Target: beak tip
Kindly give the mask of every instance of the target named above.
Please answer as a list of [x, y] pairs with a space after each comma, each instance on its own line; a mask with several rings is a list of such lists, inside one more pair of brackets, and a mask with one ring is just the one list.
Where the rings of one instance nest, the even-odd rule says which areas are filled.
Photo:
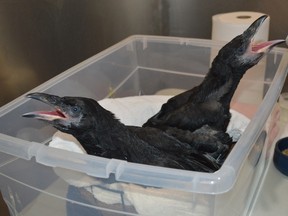
[[25, 97], [31, 99], [35, 99], [39, 98], [38, 94], [36, 93], [30, 93], [26, 95], [25, 96]]
[[28, 94], [24, 96], [27, 98], [31, 98], [32, 97], [31, 94]]
[[39, 96], [44, 93], [36, 92], [32, 92], [34, 93], [29, 93], [25, 96], [28, 98], [32, 98], [36, 96]]
[[269, 15], [265, 14], [261, 16], [264, 21], [268, 16]]
[[259, 22], [259, 26], [261, 26], [268, 17], [269, 16], [265, 14], [265, 15], [260, 16], [256, 21], [258, 20]]
[[31, 118], [35, 117], [35, 114], [31, 113], [24, 113], [23, 115], [22, 113], [22, 117]]
[[261, 16], [257, 19], [262, 21], [261, 22], [261, 23], [265, 21], [268, 17], [269, 16], [265, 14]]
[[282, 40], [275, 40], [275, 41], [272, 47], [276, 46], [283, 43], [287, 42], [287, 41], [280, 39]]

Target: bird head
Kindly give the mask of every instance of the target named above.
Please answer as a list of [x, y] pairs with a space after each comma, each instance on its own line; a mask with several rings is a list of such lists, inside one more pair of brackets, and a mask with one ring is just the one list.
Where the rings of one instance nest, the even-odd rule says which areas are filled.
[[29, 118], [35, 118], [47, 122], [52, 125], [57, 129], [63, 132], [69, 133], [71, 134], [80, 133], [90, 128], [95, 127], [97, 120], [97, 116], [92, 114], [97, 114], [97, 109], [101, 108], [99, 104], [95, 101], [91, 99], [87, 98], [77, 97], [61, 97], [44, 93], [36, 93], [32, 93], [27, 95], [26, 97], [40, 101], [54, 108], [50, 111], [37, 111], [26, 113], [21, 116]]
[[277, 40], [255, 43], [254, 38], [262, 24], [268, 16], [267, 15], [263, 15], [253, 22], [242, 34], [237, 36], [224, 46], [219, 52], [215, 59], [216, 60], [221, 62], [230, 67], [235, 68], [244, 67], [242, 68], [248, 69], [257, 64], [264, 55], [268, 52], [275, 46], [281, 43], [285, 42], [285, 40]]

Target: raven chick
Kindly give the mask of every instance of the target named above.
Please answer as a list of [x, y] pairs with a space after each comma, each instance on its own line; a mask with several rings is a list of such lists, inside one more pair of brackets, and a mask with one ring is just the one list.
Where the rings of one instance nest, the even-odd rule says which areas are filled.
[[[66, 133], [72, 134], [81, 144], [88, 154], [110, 158], [122, 159], [131, 162], [181, 169], [209, 172], [213, 172], [219, 169], [220, 165], [217, 161], [206, 152], [201, 150], [203, 143], [197, 144], [197, 142], [203, 142], [203, 138], [208, 145], [215, 146], [215, 142], [221, 143], [219, 136], [212, 133], [191, 133], [189, 137], [195, 144], [192, 145], [182, 142], [165, 132], [156, 128], [145, 128], [130, 126], [126, 126], [116, 119], [113, 114], [102, 107], [95, 100], [81, 97], [61, 97], [44, 93], [31, 93], [27, 97], [41, 101], [53, 107], [54, 111], [40, 111], [23, 114], [24, 117], [36, 118], [49, 123], [59, 130]], [[212, 153], [218, 149], [206, 148]]]
[[209, 125], [213, 129], [225, 132], [231, 117], [230, 111], [230, 103], [234, 93], [242, 77], [248, 69], [257, 64], [263, 56], [275, 46], [286, 41], [282, 40], [269, 41], [257, 44], [253, 44], [253, 38], [261, 25], [268, 16], [264, 15], [257, 19], [248, 29], [225, 45], [219, 52], [213, 61], [210, 69], [205, 78], [201, 84], [187, 91], [173, 97], [163, 104], [159, 112], [150, 118], [143, 126], [155, 127], [162, 128], [164, 131], [168, 127], [176, 127], [181, 129], [193, 131], [200, 128], [205, 125]]

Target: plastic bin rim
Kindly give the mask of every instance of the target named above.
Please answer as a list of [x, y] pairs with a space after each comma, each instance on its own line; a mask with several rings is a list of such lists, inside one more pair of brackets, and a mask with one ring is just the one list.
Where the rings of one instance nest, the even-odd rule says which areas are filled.
[[[155, 167], [152, 169], [159, 171], [159, 169], [174, 173], [174, 176], [179, 176], [179, 173], [188, 177], [193, 175], [193, 177], [199, 179], [202, 177], [206, 179], [200, 185], [189, 181], [190, 187], [186, 184], [182, 188], [181, 184], [175, 185], [170, 184], [167, 188], [171, 188], [188, 191], [199, 193], [214, 194], [224, 193], [232, 188], [236, 180], [236, 170], [225, 162], [220, 170], [214, 173], [203, 173], [181, 170], [177, 170], [178, 175], [175, 175], [175, 170], [167, 168]], [[114, 50], [124, 46], [131, 42], [131, 40], [140, 40], [144, 42], [147, 40], [151, 41], [168, 42], [172, 42], [189, 45], [190, 44], [202, 46], [205, 45], [216, 45], [220, 46], [225, 43], [202, 39], [181, 38], [157, 36], [150, 36], [134, 35], [124, 40], [102, 52], [69, 69], [61, 74], [53, 78], [53, 81], [57, 80], [59, 82], [85, 66], [85, 67], [89, 64], [100, 58], [102, 58]], [[15, 155], [15, 156], [26, 159], [30, 159], [34, 156], [38, 162], [47, 165], [49, 165], [39, 157], [39, 153], [49, 147], [47, 147], [39, 144], [25, 141], [27, 153], [23, 155]], [[283, 60], [279, 66], [275, 78], [279, 78], [272, 81], [276, 84], [270, 86], [277, 86], [273, 89], [273, 93], [280, 91], [279, 88], [283, 86], [283, 77], [280, 77], [279, 72], [281, 70], [285, 67], [287, 67], [287, 49], [276, 48], [276, 51], [284, 53]], [[119, 170], [124, 170], [125, 168], [142, 167], [146, 167], [149, 165], [142, 165], [130, 163], [125, 163], [121, 162], [121, 169], [116, 168], [112, 168], [113, 171], [118, 170], [116, 174], [117, 181], [130, 182], [144, 184], [143, 182], [134, 182], [124, 177]], [[18, 106], [25, 102], [24, 98], [21, 96], [5, 106], [0, 108], [0, 115], [1, 115], [9, 110]], [[50, 80], [45, 83], [30, 91], [43, 91], [50, 86], [51, 80]], [[8, 135], [0, 134], [0, 143], [1, 143], [5, 140], [2, 138]], [[228, 175], [229, 182], [222, 183], [222, 180]], [[265, 98], [269, 95], [273, 95], [270, 87]], [[269, 111], [269, 107], [259, 111], [266, 113]], [[91, 175], [99, 178], [94, 172], [85, 172]], [[163, 185], [155, 185], [147, 184], [147, 186], [153, 186], [160, 187]], [[253, 127], [260, 122], [255, 122], [249, 127]], [[66, 153], [75, 156], [76, 153], [70, 152]], [[242, 160], [241, 164], [238, 164], [237, 170], [241, 168]], [[17, 145], [24, 141], [19, 139], [20, 143], [17, 141]], [[110, 173], [106, 173], [106, 177], [109, 177]], [[12, 138], [13, 142], [18, 138]], [[1, 144], [0, 144], [0, 149], [1, 150], [3, 149]], [[225, 167], [226, 172], [222, 171]], [[262, 122], [261, 118], [257, 120]], [[78, 172], [83, 170], [74, 170]], [[201, 190], [206, 187], [208, 187], [204, 190]], [[97, 160], [95, 158], [91, 160]]]
[[[111, 174], [115, 174], [115, 180], [125, 183], [133, 183], [145, 186], [180, 190], [190, 192], [205, 194], [220, 194], [229, 191], [233, 186], [235, 181], [236, 175], [234, 168], [225, 164], [217, 171], [213, 173], [207, 173], [162, 167], [133, 163], [116, 159], [110, 159], [84, 154], [77, 153], [50, 147], [40, 143], [27, 141], [0, 133], [0, 151], [26, 160], [31, 160], [34, 156], [37, 163], [47, 166], [67, 169], [95, 177], [108, 179]], [[87, 164], [104, 165], [105, 171], [99, 174], [93, 166], [87, 166]], [[135, 181], [129, 177], [129, 171], [141, 178], [139, 181]], [[12, 144], [14, 148], [19, 150], [15, 152], [6, 151], [5, 147]], [[159, 178], [159, 175], [167, 176], [153, 183], [149, 183], [152, 178]]]

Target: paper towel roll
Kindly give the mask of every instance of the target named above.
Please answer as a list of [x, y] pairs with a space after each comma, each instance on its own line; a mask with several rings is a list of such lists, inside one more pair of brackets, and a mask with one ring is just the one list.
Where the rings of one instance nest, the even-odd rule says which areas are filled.
[[[248, 12], [242, 11], [244, 12], [235, 12], [219, 14], [212, 16], [212, 40], [225, 41], [229, 41], [235, 37], [236, 36], [241, 34], [258, 18], [263, 15], [265, 15], [263, 13], [253, 12]], [[270, 17], [267, 17], [267, 18], [261, 26], [255, 38], [255, 41], [267, 41], [268, 39], [269, 31]]]
[[[255, 20], [265, 14], [256, 12], [235, 12], [219, 14], [212, 16], [212, 40], [223, 41], [227, 42], [231, 40], [238, 35], [242, 34]], [[232, 99], [238, 103], [253, 104], [258, 104], [262, 102], [264, 87], [266, 64], [266, 58], [264, 58], [257, 65], [252, 68], [245, 74], [240, 83]], [[270, 17], [267, 17], [255, 36], [254, 42], [261, 41], [268, 41]], [[215, 47], [211, 49], [211, 63], [219, 51], [219, 48]]]

